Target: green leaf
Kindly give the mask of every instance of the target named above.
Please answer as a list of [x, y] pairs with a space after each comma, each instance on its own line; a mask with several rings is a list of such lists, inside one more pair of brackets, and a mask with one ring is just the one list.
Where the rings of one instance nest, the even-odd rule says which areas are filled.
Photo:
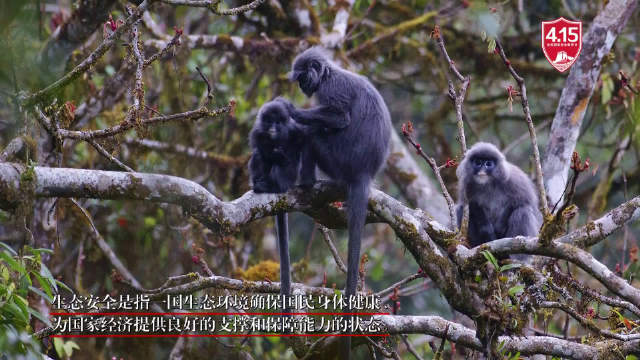
[[71, 293], [73, 293], [73, 290], [67, 286], [67, 285], [62, 282], [58, 280], [55, 280], [56, 284], [63, 288], [64, 289]]
[[28, 312], [32, 315], [37, 318], [41, 321], [48, 326], [52, 326], [51, 322], [41, 313], [38, 311], [32, 308], [28, 308]]
[[59, 357], [63, 358], [65, 357], [64, 348], [64, 340], [60, 338], [53, 338], [54, 346], [55, 349], [57, 354], [59, 355]]
[[44, 253], [54, 254], [54, 251], [52, 249], [42, 248], [38, 248], [36, 249], [35, 249], [30, 250], [34, 253], [41, 253], [46, 252]]
[[145, 227], [154, 227], [156, 224], [157, 223], [155, 218], [153, 217], [145, 217], [144, 222]]
[[5, 308], [11, 312], [22, 324], [27, 325], [29, 322], [29, 314], [28, 307], [23, 298], [18, 295], [14, 295], [11, 302], [9, 302]]
[[77, 343], [76, 343], [73, 341], [66, 341], [64, 344], [64, 349], [67, 356], [71, 357], [74, 349], [78, 349], [79, 350], [80, 348]]
[[494, 38], [493, 38], [489, 40], [488, 47], [488, 53], [493, 53], [495, 51], [496, 47], [496, 42]]
[[517, 268], [520, 268], [522, 265], [518, 263], [510, 263], [512, 264], [507, 264], [501, 267], [500, 268], [500, 272], [502, 272]]
[[621, 313], [614, 309], [611, 309], [611, 311], [617, 315], [620, 322], [621, 320], [621, 323], [624, 319], [623, 315]]
[[0, 259], [1, 259], [5, 260], [10, 268], [18, 272], [23, 275], [27, 275], [27, 273], [24, 267], [24, 266], [14, 259], [7, 251], [2, 251], [4, 252], [0, 252]]
[[1, 266], [0, 267], [0, 277], [4, 282], [8, 282], [10, 277], [9, 271], [7, 267], [3, 265]]
[[29, 289], [33, 292], [45, 299], [50, 303], [52, 302], [52, 297], [47, 294], [41, 290], [33, 286], [29, 286]]
[[53, 294], [51, 290], [51, 288], [47, 280], [46, 281], [43, 277], [36, 273], [33, 273], [38, 281], [40, 285], [43, 289], [47, 296], [47, 297], [44, 298], [52, 298]]
[[601, 76], [602, 83], [601, 96], [601, 103], [604, 105], [608, 104], [612, 97], [612, 95], [614, 88], [614, 83], [612, 77], [607, 73], [606, 73]]
[[11, 255], [16, 256], [18, 255], [16, 251], [11, 247], [7, 244], [3, 242], [0, 242], [0, 246], [1, 246], [8, 250], [11, 254]]
[[47, 267], [43, 264], [41, 264], [40, 271], [40, 275], [41, 275], [47, 279], [56, 292], [58, 291], [56, 283], [56, 281], [51, 273]]
[[497, 260], [490, 251], [486, 250], [485, 250], [481, 252], [486, 259], [486, 260], [492, 264], [495, 269], [499, 269], [499, 265]]
[[520, 292], [524, 290], [524, 286], [522, 285], [512, 286], [508, 291], [508, 294], [511, 296], [513, 296]]

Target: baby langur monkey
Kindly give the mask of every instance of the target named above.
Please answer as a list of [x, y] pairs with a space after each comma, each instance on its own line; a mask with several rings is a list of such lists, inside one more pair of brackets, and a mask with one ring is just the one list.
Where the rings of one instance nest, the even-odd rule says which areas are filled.
[[527, 175], [518, 167], [508, 162], [498, 148], [491, 143], [479, 142], [469, 149], [464, 159], [458, 167], [456, 173], [459, 180], [459, 190], [458, 203], [456, 207], [458, 227], [462, 220], [462, 205], [465, 198], [469, 203], [469, 224], [467, 238], [471, 248], [496, 239], [519, 236], [537, 236], [542, 223], [542, 216], [538, 208], [538, 197], [533, 183]]
[[[291, 119], [288, 107], [292, 105], [288, 101], [282, 98], [277, 98], [272, 101], [265, 103], [259, 111], [255, 122], [250, 134], [250, 143], [252, 154], [249, 164], [250, 175], [253, 191], [257, 193], [283, 193], [290, 189], [295, 183], [298, 176], [301, 157], [305, 150], [307, 128], [303, 125], [298, 124]], [[289, 250], [288, 217], [286, 212], [281, 212], [275, 215], [280, 259], [281, 295], [289, 295], [291, 286]]]

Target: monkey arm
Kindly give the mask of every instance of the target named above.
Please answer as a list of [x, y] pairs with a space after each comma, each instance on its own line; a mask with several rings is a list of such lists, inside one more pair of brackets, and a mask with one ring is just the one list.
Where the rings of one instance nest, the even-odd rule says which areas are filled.
[[342, 129], [350, 125], [351, 119], [348, 113], [341, 110], [333, 106], [325, 105], [321, 105], [316, 107], [308, 109], [294, 109], [291, 114], [295, 121], [305, 125], [317, 126], [335, 129]]

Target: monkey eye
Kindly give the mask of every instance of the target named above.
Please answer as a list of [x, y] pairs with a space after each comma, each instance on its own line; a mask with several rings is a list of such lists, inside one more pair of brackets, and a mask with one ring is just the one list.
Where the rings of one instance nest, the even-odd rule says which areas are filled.
[[495, 165], [495, 162], [492, 160], [487, 160], [484, 162], [484, 166], [488, 169], [492, 169]]
[[476, 169], [477, 168], [483, 167], [482, 166], [484, 162], [480, 159], [476, 159], [473, 161], [473, 165]]

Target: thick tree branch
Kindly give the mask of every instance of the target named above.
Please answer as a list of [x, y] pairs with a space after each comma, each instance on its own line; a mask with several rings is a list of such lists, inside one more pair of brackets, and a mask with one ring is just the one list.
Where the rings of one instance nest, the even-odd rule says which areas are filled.
[[[231, 202], [221, 201], [199, 185], [185, 179], [164, 175], [56, 168], [34, 167], [36, 197], [83, 197], [88, 198], [142, 200], [180, 205], [206, 226], [220, 233], [231, 233], [243, 225], [260, 218], [273, 215], [279, 211], [302, 211], [331, 227], [343, 227], [345, 222], [344, 214], [327, 204], [344, 199], [344, 189], [329, 183], [319, 182], [310, 190], [297, 188], [285, 194], [255, 194], [251, 191]], [[420, 210], [412, 210], [381, 191], [373, 190], [371, 194], [369, 222], [385, 222], [389, 224], [426, 274], [434, 281], [454, 308], [465, 313], [476, 314], [484, 308], [483, 301], [465, 285], [458, 272], [458, 267], [442, 249], [449, 246], [454, 235], [439, 223], [430, 219]], [[537, 238], [520, 237], [493, 241], [480, 247], [469, 250], [459, 244], [457, 255], [460, 259], [482, 257], [480, 251], [488, 249], [496, 255], [506, 255], [515, 253], [536, 254], [567, 260], [574, 263], [597, 279], [611, 291], [636, 306], [640, 305], [640, 291], [618, 277], [590, 254], [569, 243], [578, 243], [594, 237], [604, 237], [628, 222], [640, 217], [640, 197], [636, 197], [598, 220], [566, 236], [553, 241], [547, 246], [540, 245]], [[8, 163], [0, 163], [0, 206], [8, 209], [16, 207], [19, 201], [20, 178], [24, 170], [22, 166]]]
[[349, 20], [350, 11], [355, 1], [356, 0], [344, 0], [336, 3], [338, 7], [331, 32], [322, 35], [321, 42], [326, 48], [333, 48], [341, 45], [345, 38], [347, 28]]
[[[279, 211], [301, 211], [307, 213], [319, 222], [331, 227], [344, 227], [346, 223], [344, 211], [340, 211], [327, 204], [344, 199], [344, 190], [334, 184], [319, 182], [310, 190], [297, 188], [285, 194], [257, 194], [250, 192], [231, 202], [223, 202], [199, 185], [186, 179], [165, 175], [57, 168], [35, 167], [35, 197], [63, 197], [140, 200], [180, 205], [206, 226], [219, 233], [231, 233], [243, 225], [260, 218], [274, 215]], [[453, 234], [440, 224], [428, 218], [423, 211], [409, 209], [393, 198], [377, 190], [372, 190], [368, 222], [385, 222], [390, 224], [421, 267], [443, 291], [454, 307], [464, 312], [473, 314], [483, 308], [481, 299], [471, 293], [461, 280], [457, 267], [429, 235], [433, 235], [442, 246], [446, 246]], [[17, 164], [0, 163], [0, 206], [8, 208], [17, 207], [20, 178], [23, 168]]]
[[18, 136], [10, 141], [0, 154], [0, 162], [10, 161], [17, 154], [25, 147], [25, 143], [24, 139], [20, 136]]
[[640, 307], [640, 290], [633, 286], [610, 270], [586, 251], [575, 245], [593, 244], [594, 238], [602, 239], [628, 222], [637, 220], [640, 216], [640, 196], [621, 205], [596, 221], [574, 231], [569, 234], [552, 241], [548, 245], [542, 244], [536, 237], [518, 237], [495, 240], [469, 250], [459, 244], [457, 254], [462, 259], [483, 259], [482, 251], [487, 250], [497, 256], [513, 254], [525, 254], [542, 255], [554, 258], [570, 261], [595, 278], [613, 293], [630, 302], [636, 307]]
[[[409, 316], [387, 315], [377, 315], [372, 318], [382, 322], [390, 334], [426, 334], [446, 339], [457, 344], [483, 352], [484, 348], [474, 331], [454, 322], [449, 321], [437, 316]], [[598, 359], [599, 351], [596, 347], [547, 336], [514, 337], [510, 336], [499, 336], [496, 342], [504, 345], [502, 349], [513, 354], [519, 351], [522, 355], [545, 354], [578, 360]]]
[[551, 204], [557, 203], [562, 196], [568, 177], [571, 156], [574, 150], [585, 113], [598, 79], [604, 57], [608, 54], [613, 44], [637, 5], [637, 0], [613, 0], [608, 2], [604, 8], [594, 19], [583, 39], [583, 44], [581, 53], [572, 67], [559, 101], [552, 125], [543, 163], [543, 171], [547, 193]]

